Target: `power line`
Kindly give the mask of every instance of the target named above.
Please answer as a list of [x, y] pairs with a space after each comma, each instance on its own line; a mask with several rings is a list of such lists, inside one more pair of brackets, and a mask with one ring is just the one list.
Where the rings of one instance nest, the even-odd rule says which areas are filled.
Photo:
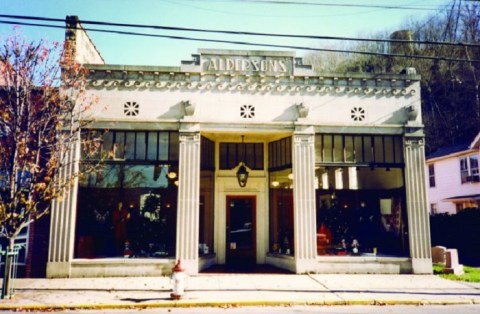
[[[314, 15], [304, 15], [300, 16], [290, 15], [272, 15], [271, 12], [263, 12], [260, 14], [242, 13], [238, 11], [228, 11], [212, 8], [208, 4], [208, 2], [220, 3], [223, 2], [238, 4], [245, 2], [250, 2], [255, 4], [276, 6], [278, 4], [284, 4], [289, 5], [293, 8], [300, 6], [313, 5], [330, 6], [336, 6], [339, 4], [322, 4], [309, 2], [289, 1], [276, 2], [272, 1], [268, 1], [230, 0], [200, 0], [185, 0], [175, 1], [163, 0], [164, 1], [176, 5], [184, 6], [200, 10], [232, 15], [248, 15], [270, 17], [277, 16], [277, 17], [300, 18], [310, 18], [322, 16], [339, 16], [356, 15], [370, 13], [377, 11], [391, 10], [391, 8], [387, 8], [384, 6], [377, 5], [377, 8], [366, 11], [355, 10], [356, 14], [351, 11], [334, 14], [323, 14], [317, 15], [313, 12], [310, 12]], [[429, 10], [425, 4], [421, 6], [407, 8], [413, 10], [428, 10], [436, 11], [440, 10], [437, 5], [434, 9], [432, 6]], [[363, 7], [356, 4], [345, 4], [352, 7], [347, 9], [351, 9], [357, 7]], [[194, 5], [189, 3], [194, 3], [200, 5]], [[204, 6], [205, 2], [208, 5]], [[405, 8], [405, 5], [400, 7]]]
[[[295, 1], [290, 1], [268, 0], [243, 0], [239, 1], [235, 0], [224, 0], [214, 1], [210, 0], [210, 2], [228, 2], [239, 3], [243, 2], [252, 3], [266, 4], [285, 5], [291, 5], [314, 6], [342, 7], [368, 8], [383, 9], [390, 9], [413, 10], [422, 10], [437, 11], [439, 8], [428, 8], [425, 6], [419, 6], [385, 5], [373, 5], [363, 4], [341, 3], [321, 3], [317, 2]], [[184, 1], [195, 2], [195, 0], [186, 0]]]
[[[105, 29], [87, 28], [81, 28], [82, 30], [94, 32], [111, 33], [115, 34], [137, 36], [181, 40], [205, 42], [253, 46], [299, 50], [311, 51], [330, 52], [352, 54], [359, 54], [375, 56], [390, 57], [433, 60], [459, 62], [480, 63], [480, 60], [473, 59], [473, 60], [451, 58], [449, 57], [440, 57], [417, 55], [409, 55], [393, 54], [350, 50], [334, 49], [318, 48], [298, 46], [273, 44], [259, 43], [241, 41], [237, 41], [213, 39], [166, 35], [142, 33], [127, 31], [109, 30]], [[66, 26], [32, 23], [6, 21], [0, 20], [0, 24], [7, 24], [42, 27], [66, 29]]]
[[[86, 25], [90, 24], [92, 25], [111, 26], [135, 28], [148, 28], [158, 30], [181, 31], [224, 34], [233, 35], [259, 36], [270, 37], [295, 38], [307, 39], [326, 40], [360, 41], [371, 42], [403, 43], [410, 44], [440, 45], [464, 47], [480, 47], [480, 44], [457, 42], [417, 41], [412, 40], [390, 39], [355, 38], [349, 37], [327, 36], [306, 35], [290, 34], [279, 34], [271, 33], [253, 32], [239, 31], [217, 30], [192, 28], [188, 28], [168, 26], [138, 24], [110, 22], [87, 20], [80, 20], [81, 24]], [[65, 19], [30, 16], [12, 15], [6, 15], [0, 14], [0, 18], [4, 18], [26, 20], [32, 20], [54, 22], [65, 22]]]

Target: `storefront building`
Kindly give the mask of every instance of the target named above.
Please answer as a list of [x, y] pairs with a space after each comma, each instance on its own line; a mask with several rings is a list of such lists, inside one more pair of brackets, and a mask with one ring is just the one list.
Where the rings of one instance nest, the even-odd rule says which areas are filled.
[[[97, 157], [104, 160], [104, 171], [80, 178], [68, 198], [55, 204], [52, 211], [47, 277], [60, 277], [154, 275], [168, 274], [178, 258], [191, 275], [217, 264], [244, 267], [256, 264], [269, 264], [297, 273], [431, 273], [430, 236], [424, 172], [424, 145], [420, 109], [420, 78], [410, 68], [403, 74], [317, 74], [292, 52], [201, 49], [179, 67], [106, 65], [84, 31], [71, 29], [67, 39], [75, 46], [77, 57], [90, 71], [88, 91], [100, 99], [90, 117], [94, 121], [80, 136], [102, 135], [103, 140]], [[80, 168], [87, 163], [80, 149], [72, 155], [73, 165]]]

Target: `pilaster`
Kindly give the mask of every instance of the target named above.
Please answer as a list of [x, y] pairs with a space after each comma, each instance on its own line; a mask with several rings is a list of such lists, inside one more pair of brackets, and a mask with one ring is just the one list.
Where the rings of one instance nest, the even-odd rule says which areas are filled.
[[180, 132], [180, 139], [179, 164], [179, 177], [178, 200], [177, 216], [176, 247], [176, 258], [181, 260], [183, 266], [189, 274], [194, 274], [198, 273], [199, 212], [200, 182], [200, 134], [197, 132]]
[[406, 136], [404, 140], [406, 193], [410, 252], [412, 263], [413, 272], [416, 274], [428, 274], [432, 273], [431, 245], [430, 234], [430, 227], [426, 192], [425, 163], [425, 150], [423, 137], [419, 136]]
[[315, 167], [314, 134], [294, 133], [293, 138], [293, 172], [294, 178], [293, 182], [294, 200], [294, 232], [296, 273], [302, 273], [315, 270], [316, 260], [316, 238], [315, 240], [316, 228], [315, 197]]
[[70, 180], [74, 178], [73, 183], [64, 192], [63, 199], [57, 199], [52, 202], [50, 220], [51, 218], [48, 258], [47, 267], [47, 277], [52, 278], [59, 278], [70, 277], [71, 269], [71, 262], [73, 258], [75, 229], [78, 180], [76, 176], [79, 172], [80, 150], [80, 134], [79, 132], [77, 141], [72, 150], [67, 153], [65, 165], [59, 172], [60, 179], [64, 181]]

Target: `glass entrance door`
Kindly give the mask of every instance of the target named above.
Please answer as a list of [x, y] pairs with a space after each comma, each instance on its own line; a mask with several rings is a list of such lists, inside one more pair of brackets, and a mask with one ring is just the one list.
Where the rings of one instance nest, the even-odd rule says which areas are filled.
[[255, 231], [256, 196], [227, 196], [226, 203], [226, 233], [227, 237], [226, 246], [226, 262], [228, 266], [245, 267], [255, 264], [256, 260]]

